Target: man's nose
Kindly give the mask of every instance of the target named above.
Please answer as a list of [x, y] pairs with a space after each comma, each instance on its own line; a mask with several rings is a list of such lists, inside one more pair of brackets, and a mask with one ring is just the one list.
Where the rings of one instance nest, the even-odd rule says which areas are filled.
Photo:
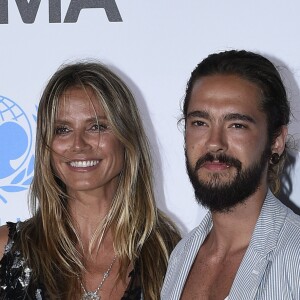
[[224, 129], [223, 128], [219, 126], [214, 126], [216, 127], [212, 127], [208, 133], [207, 142], [206, 140], [206, 145], [208, 152], [215, 153], [224, 152], [226, 151], [228, 147], [226, 134]]

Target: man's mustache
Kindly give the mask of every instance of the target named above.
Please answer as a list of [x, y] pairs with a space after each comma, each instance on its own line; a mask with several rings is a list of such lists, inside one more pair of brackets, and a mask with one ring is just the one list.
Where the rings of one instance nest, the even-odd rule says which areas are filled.
[[195, 172], [199, 170], [202, 165], [206, 162], [209, 162], [218, 161], [221, 163], [227, 164], [232, 166], [236, 167], [238, 171], [241, 170], [242, 164], [239, 160], [233, 157], [228, 156], [225, 154], [220, 154], [214, 155], [210, 153], [208, 153], [198, 159], [195, 166]]

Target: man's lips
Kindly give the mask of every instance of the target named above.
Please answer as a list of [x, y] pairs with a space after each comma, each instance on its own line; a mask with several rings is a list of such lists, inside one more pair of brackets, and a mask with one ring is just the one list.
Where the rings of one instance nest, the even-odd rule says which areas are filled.
[[241, 166], [242, 166], [241, 162], [239, 160], [224, 154], [221, 154], [217, 156], [212, 155], [211, 153], [207, 153], [207, 154], [199, 158], [196, 163], [194, 169], [196, 173], [200, 168], [205, 168], [209, 170], [224, 170], [228, 169], [232, 167], [236, 168], [238, 171], [241, 170]]
[[220, 171], [228, 169], [231, 165], [227, 163], [223, 163], [218, 161], [214, 161], [210, 162], [211, 161], [207, 161], [203, 163], [201, 167], [206, 168], [206, 169], [216, 171]]

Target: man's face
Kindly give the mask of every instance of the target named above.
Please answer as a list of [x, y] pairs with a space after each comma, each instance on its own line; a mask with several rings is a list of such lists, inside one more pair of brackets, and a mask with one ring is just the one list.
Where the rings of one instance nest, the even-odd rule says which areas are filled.
[[255, 192], [259, 186], [267, 187], [267, 162], [271, 151], [267, 136], [267, 117], [259, 108], [261, 94], [259, 88], [254, 84], [235, 75], [212, 75], [201, 78], [194, 84], [188, 108], [186, 122], [186, 152], [187, 170], [194, 188], [197, 200], [206, 207], [213, 211], [225, 212], [229, 210], [237, 204], [242, 202]]

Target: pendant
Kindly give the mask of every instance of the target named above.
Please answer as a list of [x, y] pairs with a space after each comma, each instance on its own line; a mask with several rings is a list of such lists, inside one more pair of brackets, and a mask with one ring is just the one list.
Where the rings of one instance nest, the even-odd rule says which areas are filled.
[[82, 300], [99, 300], [101, 299], [100, 296], [98, 296], [96, 292], [85, 292], [82, 297]]

